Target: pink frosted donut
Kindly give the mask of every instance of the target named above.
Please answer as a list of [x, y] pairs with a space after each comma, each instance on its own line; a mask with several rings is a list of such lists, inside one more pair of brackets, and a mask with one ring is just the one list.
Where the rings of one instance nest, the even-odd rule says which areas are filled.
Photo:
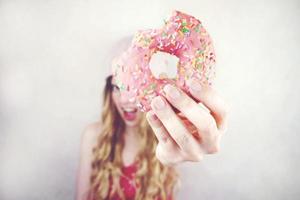
[[[212, 42], [209, 35], [202, 25], [200, 21], [193, 17], [178, 11], [174, 11], [171, 17], [167, 20], [161, 29], [155, 29], [140, 31], [136, 33], [130, 47], [119, 57], [113, 61], [113, 75], [119, 88], [124, 91], [127, 91], [128, 98], [132, 101], [136, 101], [141, 111], [148, 111], [151, 109], [150, 105], [151, 101], [154, 97], [162, 94], [164, 85], [170, 83], [179, 87], [186, 92], [188, 91], [187, 82], [192, 77], [198, 78], [202, 83], [211, 85], [215, 75], [215, 54]], [[149, 66], [149, 63], [153, 55], [159, 52], [164, 52], [176, 56], [179, 60], [177, 64], [177, 74], [175, 78], [169, 78], [163, 75], [159, 77], [154, 76]]]

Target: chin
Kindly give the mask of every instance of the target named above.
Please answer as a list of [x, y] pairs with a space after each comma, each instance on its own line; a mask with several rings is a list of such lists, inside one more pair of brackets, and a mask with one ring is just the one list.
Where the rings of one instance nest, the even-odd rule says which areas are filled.
[[130, 127], [133, 127], [138, 126], [138, 120], [131, 121], [125, 120], [123, 119], [126, 125]]

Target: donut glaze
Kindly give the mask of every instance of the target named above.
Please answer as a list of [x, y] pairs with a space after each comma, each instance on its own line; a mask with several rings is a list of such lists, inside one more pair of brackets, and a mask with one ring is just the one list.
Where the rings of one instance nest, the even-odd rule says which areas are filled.
[[[211, 85], [215, 75], [215, 53], [211, 38], [198, 19], [187, 14], [177, 11], [173, 11], [171, 17], [164, 22], [164, 26], [160, 29], [153, 29], [138, 31], [135, 35], [129, 48], [113, 61], [113, 75], [117, 85], [121, 91], [125, 91], [130, 101], [136, 102], [141, 111], [145, 112], [151, 110], [150, 103], [155, 96], [162, 95], [164, 86], [169, 83], [181, 88], [183, 91], [188, 92], [188, 88], [187, 84], [190, 79], [194, 77], [201, 81], [202, 84], [207, 84]], [[163, 74], [157, 78], [152, 73], [149, 64], [152, 56], [158, 52], [164, 52], [175, 56], [179, 58], [177, 66], [177, 76], [174, 78], [169, 78]]]

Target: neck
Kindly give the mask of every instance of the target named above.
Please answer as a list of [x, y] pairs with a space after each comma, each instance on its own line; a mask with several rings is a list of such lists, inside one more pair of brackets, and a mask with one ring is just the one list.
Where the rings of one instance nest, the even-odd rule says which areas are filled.
[[125, 134], [128, 135], [137, 135], [138, 133], [138, 127], [134, 126], [135, 127], [127, 126], [126, 126], [125, 130]]

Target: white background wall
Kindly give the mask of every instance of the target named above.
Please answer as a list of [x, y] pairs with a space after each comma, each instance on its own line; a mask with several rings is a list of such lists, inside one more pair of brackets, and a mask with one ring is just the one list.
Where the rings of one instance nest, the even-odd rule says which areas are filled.
[[178, 166], [182, 172], [182, 187], [177, 199], [204, 200], [218, 200], [299, 199], [300, 176], [298, 171], [300, 164], [299, 136], [300, 132], [299, 87], [300, 1], [240, 1], [236, 0], [218, 1], [164, 1], [160, 0], [144, 1], [58, 0], [47, 1], [27, 0], [29, 1], [0, 0], [0, 168], [0, 200], [54, 200], [74, 199], [76, 173], [79, 156], [79, 145], [81, 132], [87, 124], [98, 119], [101, 107], [101, 94], [105, 78], [109, 73], [110, 59], [124, 48], [118, 45], [124, 38], [129, 37], [138, 29], [152, 28], [161, 26], [165, 17], [174, 9], [182, 10], [199, 18], [212, 36], [217, 52], [217, 71], [216, 88], [231, 106], [230, 125], [227, 133], [223, 136], [221, 150], [218, 154], [206, 156], [205, 160], [199, 164], [188, 163]]

